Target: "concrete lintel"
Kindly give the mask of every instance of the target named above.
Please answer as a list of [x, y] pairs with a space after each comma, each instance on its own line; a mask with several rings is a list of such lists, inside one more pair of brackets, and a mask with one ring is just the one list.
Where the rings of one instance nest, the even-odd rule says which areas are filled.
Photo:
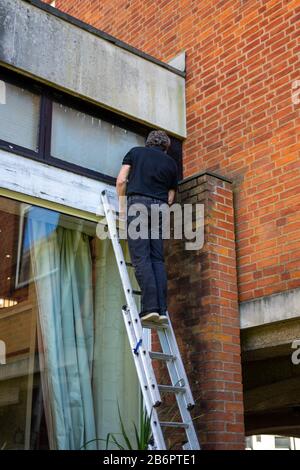
[[249, 328], [280, 321], [287, 320], [294, 318], [300, 318], [300, 288], [290, 290], [278, 293], [253, 300], [240, 303], [240, 325], [241, 329]]
[[92, 220], [98, 220], [104, 213], [100, 196], [102, 190], [107, 189], [111, 195], [115, 193], [115, 188], [105, 183], [58, 168], [11, 153], [0, 150], [0, 194], [2, 189], [28, 196], [34, 199], [43, 205], [43, 201], [52, 205], [62, 212], [70, 213], [71, 209], [75, 209], [78, 215], [85, 215]]
[[136, 48], [125, 42], [79, 19], [56, 8], [54, 2], [47, 4], [40, 0], [23, 0], [23, 1], [31, 4], [61, 19], [81, 28], [119, 47], [129, 51], [136, 55], [141, 57], [162, 67], [180, 76], [185, 77], [184, 71], [174, 65], [171, 64], [172, 60], [168, 63], [163, 62], [160, 60], [146, 53], [141, 50]]
[[99, 34], [94, 30], [83, 28], [80, 22], [70, 21], [55, 9], [36, 1], [20, 0], [1, 0], [0, 7], [0, 64], [54, 87], [91, 102], [154, 128], [164, 129], [171, 134], [180, 138], [186, 138], [185, 79], [169, 66], [165, 67], [125, 47], [109, 38]]

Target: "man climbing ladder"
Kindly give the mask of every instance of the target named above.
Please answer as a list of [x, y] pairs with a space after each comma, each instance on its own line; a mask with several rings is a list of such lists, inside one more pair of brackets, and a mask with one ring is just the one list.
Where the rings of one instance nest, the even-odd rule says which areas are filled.
[[[126, 193], [128, 197], [128, 241], [132, 263], [126, 261], [120, 241], [116, 220], [115, 194], [105, 188], [101, 193], [101, 199], [109, 233], [112, 243], [127, 305], [122, 306], [122, 314], [145, 405], [150, 422], [152, 432], [151, 449], [166, 450], [169, 445], [166, 441], [165, 433], [175, 428], [185, 434], [180, 447], [186, 450], [199, 450], [200, 446], [190, 412], [195, 404], [171, 322], [167, 310], [167, 278], [164, 264], [162, 215], [159, 209], [163, 206], [167, 208], [174, 200], [177, 184], [177, 165], [166, 153], [170, 143], [168, 136], [162, 131], [153, 131], [147, 138], [146, 147], [135, 147], [125, 156], [117, 183], [120, 216], [125, 215], [126, 201]], [[163, 410], [165, 401], [162, 395], [174, 394], [180, 417], [178, 421]], [[159, 343], [159, 350], [150, 350], [148, 343], [143, 341], [143, 333], [145, 328], [156, 330]], [[169, 377], [166, 384], [158, 383], [153, 362], [159, 361], [165, 364]], [[135, 267], [136, 276], [141, 288], [141, 292], [133, 291], [127, 267]], [[142, 293], [142, 310], [139, 315], [135, 296]], [[140, 229], [131, 231], [132, 226]]]
[[[171, 205], [174, 200], [178, 181], [177, 176], [177, 166], [175, 162], [167, 153], [170, 146], [170, 139], [164, 131], [157, 130], [151, 132], [148, 136], [145, 147], [134, 147], [126, 155], [123, 160], [121, 169], [117, 179], [117, 191], [119, 198], [119, 206], [120, 218], [125, 217], [126, 205], [125, 201], [127, 196], [127, 213], [128, 243], [131, 260], [135, 270], [135, 274], [141, 290], [141, 307], [140, 317], [142, 322], [149, 321], [162, 323], [167, 321], [167, 277], [165, 268], [163, 246], [162, 207], [166, 204]], [[129, 227], [135, 227], [134, 222], [138, 220], [140, 227], [140, 236], [133, 235]], [[134, 208], [139, 212], [130, 210]], [[153, 216], [156, 212], [157, 216]]]

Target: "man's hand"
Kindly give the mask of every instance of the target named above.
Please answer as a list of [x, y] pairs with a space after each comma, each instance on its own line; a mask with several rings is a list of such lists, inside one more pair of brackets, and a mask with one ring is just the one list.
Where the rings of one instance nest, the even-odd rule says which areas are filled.
[[168, 193], [168, 204], [171, 205], [173, 204], [175, 197], [176, 191], [174, 189], [170, 189]]

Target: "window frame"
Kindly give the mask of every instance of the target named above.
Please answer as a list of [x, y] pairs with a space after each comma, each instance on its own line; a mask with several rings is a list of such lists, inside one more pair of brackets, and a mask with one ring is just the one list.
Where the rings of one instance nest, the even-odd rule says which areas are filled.
[[22, 88], [29, 92], [36, 94], [40, 97], [40, 104], [38, 125], [38, 129], [37, 142], [38, 149], [37, 151], [18, 145], [13, 142], [6, 141], [0, 138], [0, 148], [7, 151], [11, 152], [30, 158], [41, 160], [43, 157], [43, 151], [42, 153], [44, 138], [44, 127], [43, 129], [42, 124], [44, 113], [44, 105], [43, 101], [42, 90], [38, 83], [29, 83], [27, 79], [22, 80], [21, 77], [15, 74], [7, 73], [7, 71], [0, 66], [0, 79], [4, 78], [3, 79], [5, 82], [20, 88]]
[[[105, 121], [137, 134], [145, 138], [153, 128], [144, 124], [134, 121], [123, 115], [119, 115], [108, 109], [101, 107], [97, 104], [69, 94], [27, 77], [11, 71], [0, 65], [0, 80], [2, 79], [6, 82], [23, 88], [30, 92], [40, 95], [40, 112], [37, 144], [39, 149], [36, 151], [0, 139], [0, 149], [41, 162], [48, 164], [52, 166], [110, 184], [115, 185], [116, 181], [115, 177], [68, 162], [51, 155], [51, 142], [53, 111], [53, 101], [94, 117]], [[176, 161], [178, 168], [178, 176], [180, 180], [183, 174], [182, 165], [182, 141], [174, 137], [170, 136], [171, 140], [171, 146], [168, 153]]]

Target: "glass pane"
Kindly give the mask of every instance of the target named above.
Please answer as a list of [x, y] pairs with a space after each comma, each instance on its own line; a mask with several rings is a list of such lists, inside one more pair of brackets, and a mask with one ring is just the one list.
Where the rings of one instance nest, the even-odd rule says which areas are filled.
[[289, 449], [290, 447], [290, 439], [289, 437], [281, 436], [275, 436], [275, 448], [285, 449]]
[[119, 171], [122, 160], [124, 156], [131, 147], [144, 145], [144, 138], [136, 134], [104, 121], [60, 104], [54, 102], [53, 107], [52, 140], [51, 155], [62, 160], [102, 173], [107, 175], [116, 177]]
[[39, 126], [40, 104], [40, 96], [23, 89], [0, 80], [0, 139], [35, 151], [38, 151], [38, 134]]
[[118, 410], [119, 404], [124, 422], [131, 435], [133, 430], [132, 421], [138, 425], [139, 401], [139, 390], [137, 377], [120, 309], [125, 301], [110, 240], [99, 240], [96, 236], [96, 224], [70, 216], [0, 197], [0, 257], [1, 261], [0, 279], [0, 448], [11, 449], [81, 449], [99, 449], [105, 447], [99, 439], [106, 439], [108, 433], [120, 433]]

